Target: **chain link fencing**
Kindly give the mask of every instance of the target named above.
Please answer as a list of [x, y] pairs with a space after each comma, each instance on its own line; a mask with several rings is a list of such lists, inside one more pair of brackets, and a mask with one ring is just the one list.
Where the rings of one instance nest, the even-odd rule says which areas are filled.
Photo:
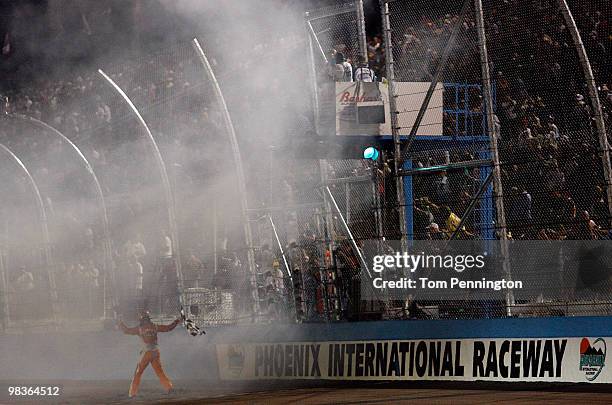
[[347, 2], [332, 6], [308, 11], [305, 16], [307, 28], [310, 32], [309, 33], [315, 40], [315, 52], [319, 57], [324, 58], [333, 63], [335, 60], [335, 53], [341, 53], [345, 60], [352, 64], [355, 63], [360, 52], [359, 46], [358, 26], [358, 22], [355, 4], [351, 2]]
[[[597, 289], [574, 289], [580, 271], [559, 253], [556, 265], [546, 264], [541, 254], [530, 264], [510, 256], [511, 274], [525, 276], [530, 288], [508, 305], [505, 291], [477, 299], [460, 295], [446, 301], [417, 295], [394, 299], [381, 293], [370, 301], [363, 298], [370, 278], [372, 255], [391, 252], [393, 241], [401, 238], [399, 209], [407, 210], [407, 240], [468, 240], [483, 248], [504, 233], [510, 241], [608, 240], [610, 219], [600, 145], [584, 76], [565, 22], [552, 1], [486, 1], [484, 14], [499, 146], [503, 195], [491, 188], [491, 153], [487, 135], [475, 15], [472, 3], [390, 1], [389, 6], [395, 81], [425, 83], [419, 92], [396, 92], [395, 103], [403, 137], [412, 129], [411, 123], [440, 61], [447, 58], [426, 111], [441, 111], [441, 120], [423, 120], [422, 126], [440, 126], [442, 137], [419, 138], [402, 152], [405, 205], [398, 204], [392, 152], [383, 147], [379, 160], [288, 158], [282, 150], [259, 150], [242, 137], [253, 156], [245, 160], [253, 246], [245, 246], [232, 160], [217, 157], [231, 155], [211, 86], [190, 43], [169, 47], [160, 53], [101, 67], [132, 99], [153, 133], [166, 165], [174, 201], [180, 248], [175, 249], [162, 182], [142, 126], [119, 95], [94, 72], [83, 73], [69, 85], [72, 96], [41, 112], [39, 118], [54, 124], [81, 147], [101, 180], [108, 206], [114, 251], [114, 277], [107, 271], [98, 272], [98, 287], [84, 275], [91, 259], [99, 270], [99, 247], [86, 256], [60, 251], [84, 238], [85, 224], [63, 239], [55, 252], [57, 297], [19, 292], [14, 287], [17, 262], [3, 261], [2, 308], [7, 320], [51, 318], [51, 313], [26, 313], [35, 295], [38, 307], [56, 305], [56, 315], [66, 319], [100, 318], [116, 311], [133, 320], [143, 308], [162, 320], [178, 315], [178, 288], [182, 285], [182, 300], [190, 317], [204, 325], [252, 322], [326, 322], [363, 319], [500, 317], [509, 315], [524, 316], [610, 314], [608, 280], [597, 277]], [[332, 49], [354, 63], [359, 52], [357, 15], [353, 3], [308, 12], [305, 36], [293, 39], [295, 53], [303, 52], [308, 34], [313, 41], [314, 79], [319, 100], [318, 123], [294, 130], [331, 136], [334, 107], [325, 101], [333, 83], [328, 63]], [[245, 115], [232, 114], [238, 133], [265, 132], [271, 127], [258, 121], [248, 94], [257, 94], [257, 85], [245, 90], [235, 85], [237, 76], [258, 65], [251, 61], [224, 72], [225, 60], [211, 60], [229, 104]], [[571, 4], [593, 65], [605, 114], [611, 111], [609, 69], [605, 63], [607, 52], [598, 45], [605, 33], [596, 20], [597, 5]], [[61, 190], [61, 179], [43, 182], [57, 212], [82, 212], [80, 218], [98, 235], [99, 220], [92, 198], [78, 203], [55, 197], [53, 189]], [[30, 260], [36, 291], [51, 289], [40, 261], [40, 240], [29, 234], [30, 246], [4, 248], [5, 255]], [[384, 76], [385, 45], [370, 40], [368, 56], [380, 79]], [[70, 172], [78, 187], [89, 189], [76, 167], [40, 167], [35, 172]], [[73, 166], [73, 160], [61, 151], [40, 161]], [[494, 199], [502, 198], [507, 229], [500, 228]], [[35, 161], [35, 146], [15, 144], [19, 153]], [[252, 275], [246, 263], [248, 249], [254, 250], [257, 269]], [[308, 91], [305, 79], [281, 102]], [[10, 223], [4, 235], [18, 236], [19, 229]], [[547, 265], [547, 273], [535, 278], [533, 270]], [[16, 186], [14, 196], [26, 194], [23, 185]], [[303, 79], [308, 63], [304, 62], [298, 72]], [[34, 207], [27, 216], [36, 227]], [[3, 133], [21, 132], [16, 126]], [[64, 221], [51, 228], [64, 229]], [[176, 260], [183, 269], [177, 276]], [[4, 219], [13, 215], [5, 208]]]
[[[405, 201], [413, 216], [414, 239], [448, 238], [494, 239], [504, 232], [510, 240], [609, 240], [609, 211], [606, 197], [607, 186], [601, 162], [603, 157], [588, 97], [586, 83], [568, 27], [555, 2], [485, 2], [483, 13], [492, 79], [503, 194], [489, 186], [481, 196], [477, 193], [491, 169], [484, 105], [475, 12], [469, 1], [462, 8], [460, 3], [429, 2], [426, 5], [418, 2], [397, 1], [389, 3], [392, 45], [396, 80], [432, 81], [441, 60], [449, 58], [439, 72], [440, 89], [434, 92], [434, 97], [426, 109], [440, 107], [434, 104], [435, 92], [443, 91], [443, 134], [453, 138], [447, 143], [416, 141], [401, 156], [411, 170], [423, 169], [409, 178], [412, 195]], [[578, 297], [561, 291], [573, 291], [576, 273], [567, 278], [570, 266], [547, 267], [544, 258], [527, 264], [510, 256], [511, 273], [526, 277], [536, 293], [524, 294], [513, 309], [515, 315], [585, 314], [609, 314], [610, 302], [595, 292]], [[506, 316], [508, 312], [502, 299], [493, 299], [493, 293], [485, 315], [479, 310], [483, 301], [452, 303], [464, 312], [453, 316]], [[605, 70], [599, 67], [600, 57], [596, 50], [598, 31], [590, 34], [593, 69], [605, 84]], [[507, 229], [501, 228], [495, 210], [494, 198], [503, 199]], [[415, 94], [396, 94], [397, 114], [414, 113], [403, 108]], [[577, 21], [584, 36], [593, 17], [589, 15]], [[472, 201], [476, 202], [469, 218], [464, 218]], [[572, 4], [576, 16], [584, 6]], [[564, 272], [566, 279], [560, 284], [558, 276]], [[478, 159], [490, 161], [476, 165]], [[533, 273], [547, 269], [536, 277]], [[602, 279], [601, 287], [605, 289], [606, 281]]]
[[[240, 210], [236, 171], [231, 159], [218, 160], [218, 156], [232, 156], [228, 135], [224, 128], [220, 109], [210, 82], [192, 45], [188, 43], [166, 50], [162, 53], [134, 62], [132, 70], [120, 67], [109, 67], [108, 72], [118, 71], [117, 83], [125, 88], [148, 124], [159, 147], [169, 177], [181, 250], [173, 249], [173, 262], [163, 258], [164, 243], [150, 239], [145, 245], [158, 250], [149, 253], [149, 285], [145, 289], [143, 305], [161, 317], [172, 317], [178, 314], [177, 288], [182, 288], [182, 299], [187, 315], [203, 324], [223, 324], [250, 321], [254, 318], [252, 306], [254, 296], [251, 285], [254, 281], [247, 265], [247, 252], [241, 230]], [[157, 203], [158, 213], [168, 227], [167, 201], [157, 197], [147, 199]], [[161, 194], [157, 167], [150, 166], [154, 170], [156, 185], [144, 190], [145, 196], [152, 192]], [[176, 277], [176, 260], [181, 261], [181, 272]], [[145, 227], [153, 225], [160, 232], [159, 224], [141, 223]], [[146, 221], [152, 214], [145, 212], [142, 217]]]
[[[1, 142], [13, 152], [32, 176], [32, 181], [28, 181], [24, 169], [15, 174], [12, 169], [4, 171], [7, 177], [3, 184], [13, 184], [12, 175], [21, 180], [22, 184], [11, 190], [12, 198], [6, 199], [2, 213], [2, 247], [4, 279], [3, 289], [8, 292], [5, 305], [8, 323], [15, 321], [60, 321], [64, 318], [74, 318], [75, 313], [100, 319], [109, 312], [111, 295], [110, 286], [111, 274], [109, 251], [105, 249], [104, 224], [99, 198], [95, 185], [80, 156], [68, 143], [51, 128], [41, 127], [33, 121], [16, 115], [7, 115], [0, 125]], [[58, 119], [55, 125], [61, 125], [62, 121]], [[7, 164], [17, 163], [8, 159]]]

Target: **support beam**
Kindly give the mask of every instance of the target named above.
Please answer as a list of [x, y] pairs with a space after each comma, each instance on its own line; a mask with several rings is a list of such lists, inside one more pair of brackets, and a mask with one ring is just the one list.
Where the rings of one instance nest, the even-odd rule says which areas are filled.
[[359, 176], [346, 177], [340, 178], [336, 178], [328, 179], [326, 183], [320, 185], [320, 186], [329, 185], [343, 184], [358, 183], [368, 183], [372, 181], [372, 175], [361, 175]]
[[395, 79], [392, 38], [391, 32], [388, 1], [383, 0], [379, 0], [380, 4], [383, 30], [384, 41], [386, 60], [386, 73], [388, 86], [391, 126], [394, 148], [394, 169], [396, 194], [396, 198], [398, 210], [401, 251], [407, 251], [406, 212], [406, 206], [403, 179], [399, 176], [401, 165], [401, 142], [398, 125], [398, 109], [396, 103]]
[[357, 20], [357, 25], [359, 44], [359, 50], [361, 55], [367, 63], [368, 59], [367, 45], [366, 34], [365, 19], [363, 5], [363, 0], [355, 0], [355, 8]]
[[103, 71], [99, 68], [98, 72], [111, 87], [122, 98], [134, 115], [143, 130], [156, 162], [164, 191], [167, 208], [168, 218], [168, 223], [172, 241], [173, 255], [178, 280], [179, 298], [182, 305], [183, 301], [183, 279], [181, 265], [179, 243], [178, 229], [175, 212], [174, 199], [167, 172], [166, 166], [156, 141], [141, 114], [126, 93]]
[[215, 189], [213, 189], [213, 194], [211, 197], [213, 206], [211, 212], [212, 216], [213, 250], [213, 273], [216, 275], [218, 272], [218, 223], [217, 219], [218, 213], [217, 194]]
[[[315, 130], [317, 134], [322, 133], [318, 78], [315, 59], [314, 41], [316, 43], [323, 59], [327, 65], [328, 61], [316, 34], [313, 29], [311, 22], [307, 19], [306, 23], [309, 34], [309, 47], [307, 57], [309, 68], [309, 79], [312, 86], [311, 90], [312, 102], [312, 106], [314, 113], [314, 117]], [[323, 204], [325, 211], [324, 221], [325, 239], [325, 246], [333, 259], [333, 252], [334, 248], [332, 234], [333, 236], [333, 220], [330, 205], [325, 194], [323, 196]], [[319, 159], [319, 172], [321, 183], [326, 184], [329, 180], [327, 170], [328, 165], [326, 159]]]
[[30, 172], [21, 160], [13, 151], [3, 144], [0, 144], [0, 150], [12, 160], [25, 175], [32, 190], [38, 212], [43, 244], [43, 255], [44, 263], [46, 267], [50, 293], [53, 319], [57, 322], [57, 302], [58, 298], [55, 277], [53, 273], [53, 264], [51, 244], [48, 227], [48, 223], [45, 206], [38, 186]]
[[[353, 11], [353, 6], [349, 3], [348, 3], [335, 10], [329, 11], [325, 13], [314, 16], [310, 16], [312, 11], [305, 12], [305, 16], [308, 21], [313, 21], [324, 18], [332, 17], [343, 14], [349, 13]], [[318, 10], [312, 10], [316, 12]]]
[[500, 157], [499, 159], [498, 141], [499, 137], [498, 128], [495, 122], [493, 102], [492, 97], [490, 72], [482, 6], [482, 0], [475, 0], [476, 18], [476, 22], [478, 37], [478, 44], [480, 53], [482, 77], [482, 86], [484, 102], [484, 107], [486, 115], [486, 128], [490, 143], [491, 158], [493, 163], [493, 181], [495, 194], [494, 197], [496, 208], [496, 227], [501, 240], [507, 240], [505, 213], [503, 197], [503, 189], [501, 180]]
[[271, 216], [270, 215], [268, 216], [275, 238], [276, 242], [282, 257], [287, 273], [287, 275], [291, 281], [291, 282], [293, 286], [293, 282], [290, 268], [288, 264], [288, 262], [285, 255], [283, 247], [276, 229], [276, 227]]
[[[490, 74], [485, 29], [482, 4], [482, 0], [475, 0], [475, 14], [482, 75], [482, 84], [484, 100], [484, 106], [486, 114], [486, 127], [490, 142], [491, 157], [493, 162], [493, 169], [491, 174], [493, 178], [494, 192], [494, 199], [496, 211], [496, 227], [500, 243], [501, 250], [503, 271], [507, 280], [511, 280], [511, 273], [509, 257], [508, 237], [507, 235], [500, 164], [498, 145], [498, 128], [495, 122], [494, 116]], [[512, 290], [507, 289], [506, 300], [507, 315], [511, 317], [511, 309], [514, 304], [514, 298]]]
[[310, 36], [309, 34], [309, 39], [314, 41], [317, 45], [317, 48], [319, 51], [322, 59], [327, 65], [329, 62], [326, 55], [324, 50], [315, 32], [310, 21], [306, 21], [307, 26]]
[[[277, 244], [283, 260], [284, 266], [286, 270], [290, 283], [289, 289], [291, 293], [291, 301], [294, 306], [295, 304], [294, 285], [293, 278], [291, 273], [291, 269], [286, 258], [286, 256], [275, 225], [271, 215], [268, 215], [269, 221], [271, 225]], [[295, 313], [296, 317], [297, 320], [297, 313]]]
[[488, 159], [479, 159], [471, 161], [450, 163], [450, 164], [419, 168], [407, 170], [403, 169], [400, 171], [399, 176], [406, 176], [421, 175], [435, 173], [445, 171], [464, 170], [462, 169], [470, 168], [488, 166], [492, 166], [492, 161]]
[[251, 227], [248, 218], [248, 207], [246, 183], [240, 149], [233, 124], [222, 92], [213, 70], [204, 52], [197, 39], [193, 39], [193, 47], [199, 58], [204, 68], [207, 78], [211, 83], [218, 103], [220, 108], [226, 132], [233, 154], [233, 161], [235, 166], [236, 172], [238, 191], [241, 207], [241, 212], [245, 242], [247, 249], [247, 260], [252, 284], [254, 300], [254, 312], [256, 316], [259, 315], [259, 304], [258, 289], [256, 283], [256, 267]]
[[[411, 146], [414, 141], [422, 120], [427, 110], [429, 103], [439, 81], [440, 81], [443, 70], [446, 66], [449, 57], [452, 51], [461, 26], [468, 9], [469, 9], [470, 0], [464, 0], [464, 2], [456, 24], [454, 26], [449, 39], [445, 47], [427, 92], [419, 110], [407, 139], [402, 147], [401, 155], [399, 158], [403, 160], [403, 156], [409, 151]], [[398, 110], [392, 110], [391, 115]], [[389, 92], [389, 97], [391, 100], [391, 92]]]
[[324, 192], [327, 196], [330, 202], [340, 221], [342, 227], [348, 238], [355, 253], [359, 260], [362, 271], [365, 271], [368, 275], [371, 280], [373, 275], [371, 274], [366, 261], [361, 251], [357, 245], [355, 240], [343, 216], [341, 211], [338, 206], [328, 186], [323, 188]]
[[606, 128], [601, 105], [594, 76], [588, 56], [575, 21], [566, 0], [558, 0], [560, 9], [572, 37], [585, 78], [592, 110], [594, 114], [595, 121], [597, 129], [603, 169], [606, 186], [608, 210], [608, 225], [612, 225], [612, 171], [610, 157], [610, 146], [606, 134]]
[[[113, 262], [112, 243], [109, 227], [109, 222], [106, 203], [99, 180], [92, 166], [77, 145], [57, 129], [46, 123], [33, 117], [20, 114], [8, 114], [7, 117], [33, 125], [43, 129], [58, 137], [61, 141], [74, 151], [91, 178], [95, 189], [98, 205], [101, 215], [103, 228], [104, 250], [104, 254], [105, 258], [104, 262], [105, 278], [108, 274], [111, 279], [112, 292], [116, 294], [117, 288]], [[118, 297], [114, 294], [112, 302], [112, 306], [118, 305]], [[104, 309], [104, 318], [107, 318], [106, 307]]]
[[465, 221], [470, 217], [478, 202], [478, 201], [482, 196], [491, 183], [493, 179], [493, 172], [491, 172], [482, 184], [477, 192], [472, 198], [465, 212], [462, 214], [461, 219], [457, 227], [454, 231], [449, 240], [454, 240], [457, 236], [463, 227]]

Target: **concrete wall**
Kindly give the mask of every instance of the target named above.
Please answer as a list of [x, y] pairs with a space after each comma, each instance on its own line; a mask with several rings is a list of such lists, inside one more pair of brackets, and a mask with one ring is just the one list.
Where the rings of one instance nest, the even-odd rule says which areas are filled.
[[[526, 318], [522, 319], [474, 320], [396, 321], [321, 324], [240, 326], [209, 329], [206, 336], [192, 337], [181, 326], [169, 333], [160, 334], [160, 345], [164, 366], [169, 375], [176, 379], [214, 380], [218, 379], [215, 352], [215, 343], [283, 342], [298, 341], [361, 340], [448, 338], [553, 337], [612, 336], [612, 317], [576, 317], [572, 318]], [[138, 357], [141, 344], [138, 337], [124, 335], [117, 331], [75, 333], [61, 332], [42, 334], [0, 335], [0, 379], [59, 379], [110, 380], [131, 378]], [[146, 373], [148, 377], [152, 377], [152, 373]]]

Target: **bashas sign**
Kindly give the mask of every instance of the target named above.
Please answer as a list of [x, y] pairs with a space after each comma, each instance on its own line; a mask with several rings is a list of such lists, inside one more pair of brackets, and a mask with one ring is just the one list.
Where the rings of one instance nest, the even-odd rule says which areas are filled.
[[[336, 120], [336, 135], [392, 135], [389, 102], [388, 86], [384, 83], [344, 82], [337, 82], [335, 86]], [[399, 135], [409, 135], [430, 83], [426, 82], [397, 82], [396, 86], [398, 117]], [[431, 99], [418, 131], [416, 135], [435, 136], [442, 136], [443, 118], [443, 86], [440, 82], [436, 88]]]

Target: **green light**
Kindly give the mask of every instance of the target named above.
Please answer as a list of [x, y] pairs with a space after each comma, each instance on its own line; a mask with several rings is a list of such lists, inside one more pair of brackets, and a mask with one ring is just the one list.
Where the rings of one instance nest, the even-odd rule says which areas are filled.
[[363, 158], [366, 159], [372, 160], [374, 161], [378, 159], [379, 155], [379, 151], [375, 148], [370, 146], [365, 149], [363, 153]]

